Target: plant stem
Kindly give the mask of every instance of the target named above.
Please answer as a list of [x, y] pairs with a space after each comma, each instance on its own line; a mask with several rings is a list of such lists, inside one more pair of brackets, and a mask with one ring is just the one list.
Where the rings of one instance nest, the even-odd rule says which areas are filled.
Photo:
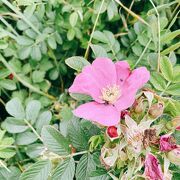
[[44, 92], [43, 92], [37, 88], [25, 81], [15, 72], [1, 54], [0, 55], [0, 60], [6, 67], [14, 76], [14, 77], [26, 87], [35, 92], [42, 95], [47, 97], [52, 100], [55, 101], [56, 99], [55, 97]]
[[152, 5], [153, 6], [157, 16], [157, 21], [158, 35], [158, 52], [157, 67], [157, 72], [161, 71], [160, 70], [160, 43], [161, 45], [160, 40], [160, 23], [159, 14], [157, 9], [152, 0], [149, 0]]
[[88, 56], [90, 46], [93, 36], [95, 29], [97, 25], [100, 14], [101, 11], [105, 0], [102, 0], [101, 6], [100, 7], [96, 18], [95, 23], [92, 30], [89, 41], [88, 40], [88, 45], [84, 56], [87, 60]]
[[133, 69], [137, 66], [140, 61], [145, 53], [152, 39], [150, 39], [144, 49], [139, 58], [136, 62], [134, 66], [133, 65]]
[[25, 122], [34, 133], [38, 138], [42, 143], [43, 141], [41, 137], [34, 128], [29, 122], [28, 120], [24, 119]]
[[24, 16], [21, 12], [8, 1], [6, 0], [0, 0], [13, 11], [23, 19], [36, 33], [40, 35], [41, 34], [39, 30]]
[[171, 83], [170, 81], [169, 81], [166, 86], [163, 92], [161, 92], [160, 96], [162, 96], [165, 92]]
[[140, 21], [148, 26], [150, 26], [147, 22], [138, 15], [136, 14], [125, 6], [118, 0], [115, 0], [118, 4], [132, 16]]
[[11, 173], [11, 169], [10, 171], [3, 162], [4, 161], [0, 160], [0, 165], [6, 169], [7, 171]]

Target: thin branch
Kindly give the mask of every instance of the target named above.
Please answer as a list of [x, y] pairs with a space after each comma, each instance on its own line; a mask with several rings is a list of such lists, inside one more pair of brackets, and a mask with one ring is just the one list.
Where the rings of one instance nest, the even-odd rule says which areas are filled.
[[4, 65], [14, 76], [14, 77], [26, 87], [35, 92], [44, 96], [48, 97], [50, 99], [55, 101], [56, 99], [55, 97], [44, 92], [43, 92], [37, 88], [27, 82], [20, 77], [13, 69], [4, 58], [0, 53], [0, 60]]
[[132, 16], [140, 21], [148, 26], [150, 26], [145, 20], [138, 15], [136, 14], [125, 6], [118, 0], [115, 0], [118, 4]]
[[84, 56], [85, 58], [86, 59], [87, 59], [89, 51], [90, 46], [93, 36], [95, 29], [97, 25], [100, 14], [101, 11], [105, 0], [102, 0], [102, 2], [97, 15], [94, 26], [93, 27], [92, 32], [90, 38], [88, 42], [88, 45]]
[[42, 33], [31, 23], [32, 22], [28, 20], [23, 14], [24, 13], [22, 13], [8, 1], [6, 0], [0, 0], [13, 11], [23, 19], [36, 33], [40, 35]]
[[160, 37], [160, 20], [158, 11], [152, 0], [149, 0], [152, 5], [153, 6], [157, 16], [157, 22], [158, 28], [157, 26], [158, 30], [158, 53], [157, 66], [157, 70], [159, 73], [160, 69], [160, 44], [161, 46]]
[[152, 39], [150, 39], [144, 49], [139, 58], [136, 62], [134, 66], [133, 65], [133, 69], [136, 67], [142, 58], [146, 51], [149, 46], [150, 43]]
[[24, 119], [25, 122], [33, 132], [42, 143], [43, 141], [41, 137], [34, 128], [29, 122], [28, 120]]

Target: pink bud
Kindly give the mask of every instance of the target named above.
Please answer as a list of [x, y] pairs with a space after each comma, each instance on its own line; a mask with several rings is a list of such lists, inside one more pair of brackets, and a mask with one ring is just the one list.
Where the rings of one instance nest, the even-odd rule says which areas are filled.
[[160, 150], [164, 152], [172, 150], [176, 148], [177, 148], [177, 146], [174, 141], [174, 138], [170, 135], [166, 134], [168, 135], [162, 135], [160, 138]]

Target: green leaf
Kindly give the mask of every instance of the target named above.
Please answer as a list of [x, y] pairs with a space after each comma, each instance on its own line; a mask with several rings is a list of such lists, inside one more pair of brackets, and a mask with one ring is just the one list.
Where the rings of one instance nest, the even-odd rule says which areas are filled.
[[166, 91], [166, 93], [172, 94], [170, 95], [180, 96], [180, 83], [176, 83], [178, 84], [173, 84], [168, 87]]
[[174, 72], [173, 83], [175, 83], [180, 82], [180, 66], [176, 66], [175, 68], [174, 66]]
[[47, 40], [48, 44], [52, 49], [56, 49], [57, 47], [57, 45], [56, 41], [55, 36], [50, 35], [50, 36]]
[[99, 170], [96, 170], [92, 172], [91, 171], [90, 177], [91, 175], [90, 180], [110, 180], [110, 176], [108, 175], [106, 170], [102, 169], [97, 169]]
[[60, 115], [62, 119], [62, 121], [66, 121], [71, 120], [73, 116], [72, 109], [68, 107], [67, 108], [66, 106], [62, 108], [60, 112]]
[[19, 58], [23, 60], [29, 57], [30, 54], [32, 49], [31, 46], [26, 47], [20, 48], [18, 52]]
[[10, 133], [20, 133], [25, 131], [29, 128], [28, 127], [23, 120], [19, 120], [12, 117], [8, 117], [2, 124], [2, 125], [4, 128], [5, 129]]
[[165, 55], [168, 54], [173, 51], [179, 48], [180, 46], [180, 42], [176, 42], [178, 43], [172, 45], [166, 49], [161, 52], [161, 55]]
[[95, 39], [99, 41], [104, 43], [108, 43], [108, 39], [104, 33], [99, 31], [95, 31], [93, 34], [93, 39]]
[[67, 33], [67, 37], [69, 41], [73, 40], [75, 36], [75, 30], [72, 28], [70, 28]]
[[93, 99], [90, 97], [90, 96], [82, 94], [76, 93], [70, 93], [70, 96], [75, 99], [79, 101], [89, 101]]
[[15, 82], [11, 80], [5, 79], [6, 80], [1, 80], [0, 83], [0, 88], [3, 88], [9, 90], [15, 90], [16, 88], [16, 83]]
[[165, 79], [169, 81], [173, 81], [173, 69], [172, 65], [170, 61], [167, 57], [165, 57], [161, 59], [160, 64], [160, 68], [163, 75]]
[[73, 158], [69, 158], [71, 159], [67, 159], [62, 162], [57, 166], [52, 175], [52, 179], [55, 180], [72, 180], [74, 176], [75, 170], [75, 163]]
[[16, 153], [14, 149], [9, 149], [5, 148], [7, 149], [0, 149], [0, 158], [4, 158], [4, 159], [13, 157]]
[[40, 102], [36, 100], [34, 100], [30, 101], [27, 105], [26, 110], [26, 119], [31, 121], [32, 124], [34, 124], [39, 114], [41, 108], [41, 104]]
[[91, 154], [84, 154], [80, 159], [79, 163], [77, 164], [76, 173], [76, 179], [79, 180], [89, 180], [91, 172], [96, 169], [94, 168], [96, 167], [92, 156]]
[[16, 167], [12, 166], [7, 168], [11, 171], [6, 171], [8, 170], [2, 167], [0, 167], [0, 179], [3, 180], [19, 180], [19, 178], [21, 173], [20, 170]]
[[36, 135], [34, 133], [30, 132], [25, 132], [18, 134], [16, 138], [16, 141], [17, 145], [27, 145], [31, 144], [37, 140], [38, 139]]
[[39, 45], [34, 45], [32, 48], [31, 55], [32, 59], [39, 61], [40, 61], [42, 56], [41, 51]]
[[24, 109], [22, 105], [20, 100], [18, 98], [14, 98], [8, 102], [7, 103], [5, 107], [7, 112], [12, 116], [13, 116], [18, 119], [24, 119], [25, 115]]
[[43, 145], [39, 143], [34, 143], [36, 144], [31, 144], [27, 146], [26, 153], [29, 157], [33, 159], [34, 158], [36, 158], [40, 156], [41, 155], [42, 155], [43, 150], [44, 152], [44, 145]]
[[74, 69], [80, 72], [81, 70], [82, 72], [82, 69], [86, 66], [91, 64], [87, 61], [87, 60], [82, 57], [78, 56], [74, 56], [72, 57], [71, 57], [65, 60], [65, 62], [67, 65], [73, 69]]
[[82, 128], [80, 123], [79, 119], [73, 118], [69, 124], [68, 127], [68, 134], [70, 138], [70, 140], [72, 143], [73, 147], [74, 147], [79, 150], [87, 150], [88, 146], [88, 138]]
[[164, 91], [164, 90], [166, 86], [166, 81], [165, 80], [160, 73], [153, 72], [151, 73], [151, 77], [150, 81], [155, 88], [160, 91]]
[[60, 132], [53, 127], [51, 126], [44, 126], [41, 133], [42, 138], [45, 145], [49, 150], [61, 156], [65, 156], [69, 154], [70, 154], [70, 149], [69, 144], [70, 144], [68, 140], [63, 136], [62, 137], [62, 133], [61, 135]]
[[93, 51], [93, 53], [94, 53], [96, 58], [99, 57], [108, 57], [108, 56], [105, 49], [102, 47], [98, 45], [90, 45]]
[[70, 15], [69, 20], [69, 21], [72, 27], [74, 27], [76, 25], [78, 18], [78, 13], [76, 12], [74, 12]]
[[4, 79], [5, 78], [11, 74], [9, 70], [7, 69], [1, 69], [0, 74], [0, 79]]
[[16, 39], [17, 43], [23, 46], [29, 46], [33, 44], [34, 42], [32, 39], [26, 36], [18, 36]]
[[44, 81], [45, 73], [44, 71], [39, 71], [35, 70], [37, 71], [33, 71], [32, 75], [32, 79], [34, 83], [39, 83], [43, 81]]
[[39, 132], [40, 133], [43, 127], [43, 126], [48, 125], [49, 125], [50, 122], [52, 118], [52, 113], [50, 111], [46, 111], [42, 113], [41, 113], [38, 118], [35, 125], [36, 127], [37, 132]]
[[48, 180], [48, 178], [51, 168], [51, 162], [48, 160], [42, 160], [40, 161], [39, 161], [34, 164], [29, 168], [23, 172], [21, 176], [20, 175], [20, 180]]
[[176, 138], [176, 142], [179, 146], [180, 144], [180, 131], [178, 130], [176, 130], [174, 134], [175, 140]]
[[167, 43], [172, 40], [177, 36], [180, 35], [180, 30], [177, 30], [172, 32], [166, 33], [165, 34], [161, 36], [161, 43]]
[[6, 49], [8, 47], [8, 43], [3, 40], [0, 40], [0, 49]]

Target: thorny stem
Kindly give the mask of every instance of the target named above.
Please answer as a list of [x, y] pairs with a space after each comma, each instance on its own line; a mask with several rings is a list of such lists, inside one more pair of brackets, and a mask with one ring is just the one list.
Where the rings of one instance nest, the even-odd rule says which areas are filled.
[[27, 87], [31, 90], [37, 93], [47, 97], [50, 99], [55, 101], [56, 99], [55, 97], [44, 92], [43, 92], [27, 82], [22, 79], [11, 67], [1, 54], [0, 55], [0, 60], [6, 67], [14, 76], [14, 77], [26, 87]]
[[157, 16], [157, 23], [158, 27], [157, 25], [158, 31], [158, 52], [157, 67], [157, 72], [161, 71], [160, 70], [160, 23], [159, 14], [157, 9], [152, 0], [149, 0], [152, 5], [153, 6]]
[[87, 59], [89, 51], [90, 46], [94, 33], [95, 29], [97, 25], [100, 14], [101, 11], [105, 0], [102, 0], [102, 2], [97, 15], [93, 28], [91, 33], [90, 38], [88, 42], [88, 45], [84, 56], [85, 58], [86, 59]]
[[41, 137], [34, 128], [28, 121], [29, 120], [24, 119], [25, 122], [33, 132], [38, 138], [42, 143], [43, 141]]

